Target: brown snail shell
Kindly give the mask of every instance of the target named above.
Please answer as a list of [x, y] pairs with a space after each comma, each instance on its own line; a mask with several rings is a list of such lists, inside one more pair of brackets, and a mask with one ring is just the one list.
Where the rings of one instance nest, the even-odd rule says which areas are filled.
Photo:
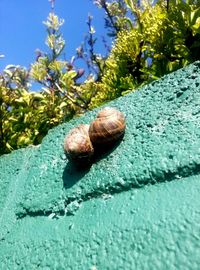
[[89, 161], [94, 152], [94, 150], [91, 142], [89, 136], [88, 132], [89, 128], [89, 125], [85, 124], [80, 124], [80, 125], [72, 129], [68, 135], [66, 137], [64, 141], [64, 149], [68, 157], [72, 159], [73, 160], [81, 161], [82, 160], [87, 160]]
[[125, 118], [124, 114], [116, 109], [114, 108], [106, 107], [101, 111], [99, 112], [96, 119], [92, 122], [91, 123], [89, 129], [89, 133], [90, 139], [93, 145], [113, 144], [114, 143], [122, 137], [125, 131], [125, 126], [126, 126], [125, 122]]

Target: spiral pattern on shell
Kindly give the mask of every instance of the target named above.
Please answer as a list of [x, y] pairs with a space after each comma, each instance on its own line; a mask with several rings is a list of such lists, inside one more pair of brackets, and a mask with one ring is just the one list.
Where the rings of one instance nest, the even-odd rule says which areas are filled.
[[94, 150], [91, 142], [89, 136], [88, 132], [89, 128], [89, 125], [85, 124], [80, 124], [80, 125], [72, 129], [68, 135], [66, 137], [64, 143], [64, 149], [66, 153], [71, 159], [78, 160], [89, 160], [93, 154], [94, 152]]
[[107, 144], [111, 144], [115, 142], [122, 137], [125, 131], [125, 117], [123, 113], [114, 108], [107, 107], [98, 113], [97, 117], [90, 125], [89, 129], [89, 133], [90, 139], [93, 145]]

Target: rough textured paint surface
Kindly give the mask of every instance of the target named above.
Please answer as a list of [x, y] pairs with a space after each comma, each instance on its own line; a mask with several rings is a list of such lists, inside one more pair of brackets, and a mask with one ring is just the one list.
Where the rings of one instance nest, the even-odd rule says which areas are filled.
[[52, 129], [45, 138], [40, 146], [23, 149], [1, 157], [0, 162], [0, 253], [1, 269], [85, 269], [91, 270], [108, 269], [114, 270], [135, 269], [199, 269], [200, 261], [200, 139], [200, 61], [159, 80], [109, 104], [125, 113], [127, 125], [126, 132], [122, 141], [114, 148], [103, 154], [99, 154], [92, 166], [82, 170], [78, 170], [66, 159], [63, 149], [63, 141], [65, 136], [71, 128], [81, 123], [88, 123], [95, 118], [96, 114], [99, 109], [88, 113], [84, 116]]

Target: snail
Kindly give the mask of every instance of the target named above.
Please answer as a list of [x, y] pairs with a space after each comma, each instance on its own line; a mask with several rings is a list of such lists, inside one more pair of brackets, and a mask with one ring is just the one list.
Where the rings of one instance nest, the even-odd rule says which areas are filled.
[[85, 124], [81, 124], [78, 126], [72, 129], [65, 139], [64, 144], [64, 149], [66, 153], [69, 158], [76, 161], [80, 164], [80, 162], [84, 161], [83, 164], [90, 162], [96, 148], [106, 146], [114, 144], [117, 141], [124, 135], [125, 129], [125, 117], [123, 113], [114, 108], [106, 107], [101, 111], [99, 112], [96, 119], [92, 121], [90, 125]]
[[89, 133], [90, 139], [93, 145], [99, 146], [104, 145], [113, 144], [123, 136], [125, 131], [125, 117], [123, 113], [114, 108], [109, 107], [105, 107], [102, 111], [99, 112], [96, 119], [92, 122], [91, 123], [89, 129]]
[[68, 157], [73, 160], [80, 161], [89, 161], [92, 156], [94, 152], [94, 150], [88, 134], [89, 126], [90, 125], [84, 124], [80, 124], [80, 125], [72, 129], [68, 135], [66, 137], [64, 141], [64, 149]]

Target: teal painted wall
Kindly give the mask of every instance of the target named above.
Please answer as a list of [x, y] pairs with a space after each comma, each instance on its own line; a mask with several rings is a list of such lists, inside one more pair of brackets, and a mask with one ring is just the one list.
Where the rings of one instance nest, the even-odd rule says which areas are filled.
[[91, 166], [84, 170], [79, 170], [69, 163], [64, 154], [63, 147], [64, 138], [71, 128], [81, 123], [89, 123], [95, 116], [99, 109], [88, 113], [84, 116], [52, 129], [45, 138], [40, 146], [22, 149], [0, 158], [0, 269], [86, 269], [90, 270], [119, 269], [200, 269], [200, 159], [200, 61], [159, 80], [109, 104], [125, 113], [127, 125], [125, 136], [119, 145], [108, 153], [99, 155]]

